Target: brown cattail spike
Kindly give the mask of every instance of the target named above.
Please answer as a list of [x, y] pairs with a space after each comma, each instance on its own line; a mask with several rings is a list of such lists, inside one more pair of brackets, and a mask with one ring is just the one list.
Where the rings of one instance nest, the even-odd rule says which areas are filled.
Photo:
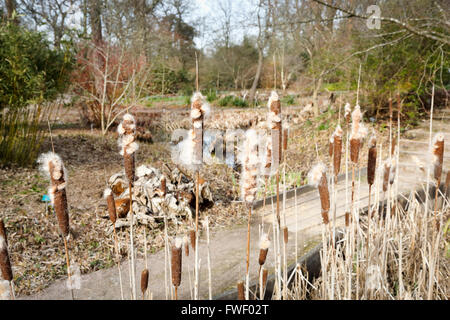
[[308, 183], [318, 188], [321, 203], [322, 215], [323, 220], [324, 224], [328, 224], [329, 221], [328, 214], [330, 207], [330, 199], [327, 180], [326, 173], [326, 168], [321, 162], [312, 168], [308, 175]]
[[115, 223], [117, 219], [116, 208], [115, 201], [112, 190], [110, 188], [106, 188], [104, 192], [104, 197], [107, 201], [107, 206], [110, 219], [113, 225]]
[[349, 212], [345, 212], [345, 226], [348, 227], [350, 223], [350, 214]]
[[339, 124], [334, 131], [333, 136], [333, 166], [335, 178], [339, 174], [340, 170], [341, 159], [342, 153], [342, 137], [343, 131]]
[[143, 295], [144, 297], [147, 290], [148, 286], [149, 273], [148, 269], [144, 269], [141, 274], [141, 291]]
[[118, 132], [120, 135], [119, 139], [120, 153], [123, 156], [125, 172], [130, 184], [133, 185], [135, 178], [135, 153], [138, 149], [138, 145], [135, 141], [136, 123], [135, 119], [132, 115], [128, 113], [124, 115], [123, 120], [119, 125]]
[[444, 151], [444, 134], [442, 133], [437, 133], [433, 140], [433, 156], [434, 174], [434, 178], [436, 181], [440, 181], [442, 174], [443, 163]]
[[286, 151], [287, 149], [288, 139], [289, 131], [289, 127], [287, 123], [285, 127], [283, 130], [283, 139], [282, 137], [283, 145], [283, 151]]
[[266, 286], [268, 275], [268, 270], [264, 268], [262, 270], [263, 277], [262, 281], [263, 279], [262, 283], [263, 281], [263, 291], [264, 291]]
[[259, 265], [263, 266], [265, 262], [267, 257], [268, 250], [270, 246], [270, 241], [266, 233], [263, 233], [261, 236], [259, 244], [260, 251], [259, 258]]
[[12, 281], [13, 277], [13, 276], [9, 255], [7, 246], [7, 236], [5, 228], [2, 220], [0, 220], [0, 266], [1, 274], [3, 279], [8, 281]]
[[386, 192], [388, 188], [388, 184], [390, 179], [391, 164], [389, 160], [387, 160], [384, 165], [383, 183], [383, 192]]
[[238, 296], [238, 300], [245, 300], [244, 287], [244, 282], [242, 281], [238, 281], [237, 284]]
[[171, 251], [171, 258], [172, 278], [172, 282], [173, 286], [177, 287], [179, 286], [181, 282], [182, 260], [182, 240], [178, 238], [177, 238], [172, 246]]
[[196, 231], [194, 230], [190, 230], [189, 232], [190, 242], [193, 249], [195, 252], [196, 246], [195, 248], [196, 244]]
[[66, 189], [65, 169], [61, 159], [54, 153], [53, 156], [49, 155], [48, 162], [48, 169], [50, 174], [51, 186], [49, 191], [54, 207], [58, 222], [59, 228], [63, 236], [66, 237], [68, 236], [70, 231], [69, 226], [69, 220], [67, 200]]
[[288, 242], [288, 227], [286, 226], [284, 227], [283, 227], [284, 243], [287, 244]]
[[368, 161], [367, 174], [368, 185], [373, 185], [375, 177], [376, 165], [377, 152], [376, 145], [376, 136], [372, 135], [369, 141]]

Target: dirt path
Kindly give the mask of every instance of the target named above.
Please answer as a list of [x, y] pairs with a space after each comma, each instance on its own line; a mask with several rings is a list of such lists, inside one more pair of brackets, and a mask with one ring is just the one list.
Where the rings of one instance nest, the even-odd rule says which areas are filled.
[[[210, 248], [213, 285], [212, 290], [213, 297], [230, 288], [235, 286], [237, 281], [244, 278], [245, 269], [246, 236], [247, 226], [242, 225], [231, 228], [217, 230], [211, 236], [211, 243]], [[302, 254], [315, 243], [314, 239], [320, 234], [321, 217], [319, 200], [317, 190], [310, 190], [298, 196], [296, 206], [293, 199], [286, 200], [285, 213], [281, 215], [282, 224], [286, 223], [289, 230], [289, 242], [287, 250], [290, 262], [295, 259], [295, 233], [298, 238], [298, 255]], [[426, 180], [425, 175], [417, 166], [417, 160], [427, 165], [429, 122], [423, 122], [418, 128], [410, 131], [400, 140], [399, 191], [407, 191]], [[119, 279], [117, 267], [105, 270], [101, 270], [81, 276], [81, 290], [75, 290], [75, 299], [120, 299]], [[269, 202], [265, 209], [260, 209], [255, 212], [251, 230], [251, 239], [250, 272], [254, 277], [257, 273], [259, 223], [264, 215], [265, 230], [272, 229], [271, 224], [274, 218], [274, 204]], [[149, 287], [154, 299], [166, 299], [166, 292], [164, 268], [165, 263], [164, 250], [154, 254], [149, 254], [148, 259], [150, 274], [150, 280]], [[192, 249], [189, 257], [183, 256], [183, 269], [182, 282], [179, 292], [179, 299], [191, 299], [193, 284], [193, 254]], [[65, 280], [59, 280], [46, 289], [37, 294], [18, 298], [27, 299], [70, 299], [70, 294], [65, 285]], [[204, 233], [200, 241], [199, 254], [201, 261], [200, 296], [204, 299], [208, 298], [207, 248]], [[342, 224], [346, 207], [345, 184], [345, 178], [337, 183], [337, 225]], [[361, 174], [360, 183], [357, 183], [357, 207], [366, 207], [368, 199], [368, 189], [365, 174]], [[433, 133], [440, 131], [444, 132], [446, 140], [450, 141], [450, 126], [448, 120], [435, 120], [433, 124]], [[122, 276], [124, 280], [125, 294], [127, 300], [130, 296], [128, 264], [125, 260], [122, 266]], [[444, 172], [450, 168], [450, 146], [447, 142], [445, 149]], [[267, 266], [270, 270], [275, 265], [272, 246], [269, 250]], [[145, 266], [145, 261], [137, 260], [137, 276]], [[383, 158], [385, 158], [387, 146], [383, 146]], [[349, 175], [349, 186], [351, 181], [351, 175]], [[141, 288], [138, 282], [137, 288]]]

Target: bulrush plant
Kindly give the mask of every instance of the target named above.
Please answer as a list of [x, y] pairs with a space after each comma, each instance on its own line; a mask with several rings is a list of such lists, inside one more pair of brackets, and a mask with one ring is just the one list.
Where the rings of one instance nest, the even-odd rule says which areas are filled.
[[118, 129], [119, 137], [118, 144], [120, 148], [120, 155], [123, 155], [123, 160], [125, 172], [129, 185], [129, 191], [130, 207], [129, 211], [130, 219], [130, 243], [131, 267], [130, 265], [131, 281], [130, 286], [132, 290], [132, 299], [137, 300], [136, 285], [136, 274], [134, 243], [134, 224], [133, 201], [133, 187], [135, 179], [135, 154], [139, 147], [136, 141], [136, 123], [135, 118], [130, 114], [128, 113], [123, 116], [123, 121], [119, 124]]
[[434, 212], [435, 226], [438, 231], [440, 223], [439, 224], [437, 217], [437, 202], [438, 196], [441, 180], [443, 167], [444, 147], [444, 134], [440, 132], [435, 135], [433, 142], [432, 150], [433, 158], [433, 175], [436, 185], [435, 191], [434, 208]]
[[119, 275], [119, 280], [121, 295], [121, 299], [124, 300], [123, 287], [122, 276], [121, 272], [120, 251], [120, 246], [117, 235], [116, 228], [116, 223], [117, 217], [115, 201], [113, 193], [109, 187], [104, 190], [104, 197], [107, 202], [107, 206], [109, 217], [113, 227], [114, 241], [115, 255], [115, 259], [117, 263]]
[[[7, 281], [9, 289], [3, 289], [8, 292], [1, 295], [5, 296], [5, 300], [14, 299], [15, 295], [14, 294], [13, 279], [13, 275], [9, 256], [7, 235], [3, 220], [0, 219], [0, 267], [1, 275], [4, 281]], [[9, 294], [10, 291], [10, 296]]]
[[263, 284], [261, 275], [261, 271], [266, 261], [269, 247], [270, 247], [270, 242], [269, 238], [267, 234], [263, 232], [261, 235], [259, 243], [259, 249], [260, 247], [258, 262], [260, 266], [259, 269], [258, 275], [260, 292], [260, 299], [263, 300], [264, 295], [263, 288]]
[[175, 300], [179, 299], [178, 298], [178, 287], [179, 287], [181, 283], [182, 267], [182, 246], [183, 240], [180, 238], [176, 238], [173, 242], [171, 248], [171, 262], [172, 284], [174, 288], [175, 296]]
[[242, 151], [240, 155], [240, 160], [242, 164], [241, 183], [241, 196], [243, 201], [248, 209], [247, 239], [246, 269], [246, 294], [245, 294], [247, 301], [249, 298], [249, 269], [250, 247], [250, 226], [253, 202], [255, 201], [257, 189], [258, 189], [258, 176], [260, 168], [260, 160], [258, 156], [258, 137], [256, 131], [253, 129], [248, 129], [245, 135], [245, 139]]
[[149, 271], [146, 267], [141, 273], [141, 286], [142, 300], [145, 300], [145, 296], [148, 288], [149, 272]]
[[321, 205], [321, 213], [324, 225], [327, 225], [329, 223], [329, 219], [330, 199], [327, 180], [326, 173], [326, 166], [322, 163], [318, 163], [312, 168], [308, 174], [308, 180], [309, 184], [317, 188], [318, 188]]
[[[69, 216], [66, 191], [67, 181], [67, 172], [60, 156], [53, 152], [49, 152], [40, 155], [37, 162], [40, 164], [40, 169], [50, 180], [50, 186], [48, 191], [52, 205], [53, 205], [56, 215], [60, 232], [63, 238], [65, 251], [68, 279], [69, 283], [71, 284], [70, 259], [69, 255], [68, 240], [70, 236]], [[74, 299], [72, 284], [70, 285], [71, 298]]]
[[181, 164], [195, 172], [196, 187], [195, 190], [196, 197], [195, 204], [195, 241], [193, 245], [195, 256], [195, 275], [194, 298], [198, 300], [199, 272], [198, 250], [199, 232], [198, 228], [199, 210], [200, 169], [203, 164], [203, 135], [204, 137], [203, 123], [210, 113], [210, 106], [202, 94], [198, 91], [193, 94], [191, 101], [191, 107], [190, 116], [193, 128], [189, 131], [187, 139], [181, 143], [181, 148], [180, 159]]

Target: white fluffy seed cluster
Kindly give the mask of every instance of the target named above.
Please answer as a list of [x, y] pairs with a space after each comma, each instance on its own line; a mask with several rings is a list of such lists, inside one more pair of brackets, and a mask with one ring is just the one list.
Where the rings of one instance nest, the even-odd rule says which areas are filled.
[[199, 92], [195, 92], [192, 97], [191, 100], [191, 110], [190, 115], [191, 119], [193, 122], [194, 128], [197, 128], [201, 126], [201, 122], [206, 118], [209, 116], [211, 110], [210, 106], [206, 101], [203, 95]]
[[[53, 152], [48, 152], [40, 155], [38, 158], [37, 162], [40, 166], [40, 171], [44, 174], [50, 179], [58, 180], [61, 179], [62, 173], [64, 176], [64, 183], [57, 185], [59, 186], [54, 186], [50, 185], [48, 189], [48, 196], [49, 194], [51, 204], [54, 205], [54, 195], [57, 190], [61, 190], [65, 189], [67, 182], [67, 171], [60, 156]], [[52, 172], [50, 172], [50, 163], [54, 164]]]
[[0, 279], [0, 300], [9, 300], [11, 299], [10, 294], [10, 287], [9, 281]]
[[356, 105], [354, 110], [352, 113], [352, 124], [350, 140], [355, 139], [362, 141], [366, 136], [368, 132], [368, 129], [367, 129], [362, 121], [362, 114], [359, 105]]
[[[64, 174], [64, 179], [67, 183], [67, 173], [62, 160], [61, 159], [59, 155], [53, 152], [48, 152], [40, 155], [37, 161], [37, 162], [40, 166], [40, 171], [44, 173], [48, 178], [52, 178], [58, 181], [61, 177], [61, 172], [65, 173]], [[52, 173], [51, 171], [50, 173], [50, 162], [52, 162], [54, 168]]]
[[258, 175], [260, 168], [260, 160], [258, 156], [258, 137], [256, 131], [253, 129], [248, 129], [246, 133], [243, 148], [240, 157], [242, 165], [241, 182], [241, 192], [242, 200], [248, 204], [252, 204], [255, 199], [257, 190], [257, 181]]
[[346, 103], [344, 107], [344, 117], [346, 118], [350, 117], [351, 111], [351, 107], [349, 103]]
[[108, 198], [112, 193], [111, 187], [110, 189], [109, 187], [105, 189], [103, 195], [104, 199]]
[[267, 121], [268, 127], [269, 129], [273, 129], [276, 127], [277, 123], [281, 122], [281, 115], [278, 113], [273, 112], [271, 109], [272, 102], [277, 101], [279, 101], [279, 97], [276, 91], [272, 91], [267, 104], [269, 110], [268, 115]]
[[267, 233], [262, 233], [260, 239], [259, 244], [259, 248], [262, 250], [268, 249], [270, 246], [270, 241]]
[[5, 250], [7, 247], [6, 242], [3, 236], [1, 234], [0, 237], [0, 251]]
[[135, 141], [136, 123], [135, 119], [132, 115], [128, 113], [124, 115], [123, 120], [119, 125], [117, 130], [120, 136], [119, 137], [118, 143], [120, 150], [120, 156], [125, 154], [131, 155], [138, 150], [139, 146]]
[[326, 172], [326, 166], [321, 162], [320, 162], [317, 164], [309, 171], [308, 176], [308, 184], [309, 184], [315, 187], [318, 187], [321, 179], [324, 172]]

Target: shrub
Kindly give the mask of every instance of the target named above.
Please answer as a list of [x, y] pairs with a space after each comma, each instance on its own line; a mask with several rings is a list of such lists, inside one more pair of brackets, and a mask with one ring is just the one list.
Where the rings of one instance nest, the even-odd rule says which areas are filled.
[[53, 50], [42, 33], [36, 32], [14, 24], [0, 24], [0, 156], [0, 165], [9, 165], [13, 163], [24, 166], [34, 163], [43, 138], [43, 134], [40, 124], [41, 117], [48, 112], [45, 101], [53, 99], [66, 88], [73, 63], [72, 55], [70, 50]]
[[219, 100], [218, 105], [224, 107], [229, 106], [244, 107], [248, 107], [249, 105], [247, 101], [238, 97], [237, 97], [230, 95], [228, 96], [226, 96]]
[[283, 104], [292, 105], [295, 103], [295, 96], [293, 95], [290, 95], [283, 97], [281, 101]]

